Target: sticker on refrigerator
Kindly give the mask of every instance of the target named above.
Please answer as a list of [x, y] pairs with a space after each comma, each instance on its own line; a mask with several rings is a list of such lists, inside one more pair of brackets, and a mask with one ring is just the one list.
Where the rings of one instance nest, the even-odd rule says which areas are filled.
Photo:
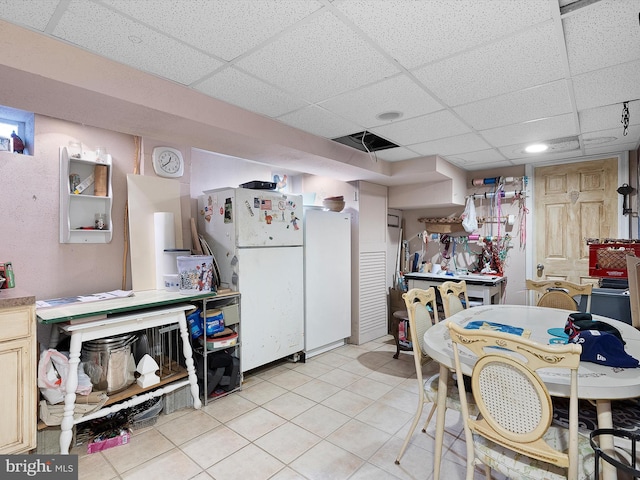
[[295, 212], [291, 212], [291, 224], [293, 225], [294, 229], [295, 230], [299, 230], [298, 222], [300, 218], [296, 217]]
[[[232, 199], [228, 197], [225, 201], [224, 212], [224, 222], [225, 224], [229, 223], [233, 223], [233, 208]], [[252, 211], [251, 214], [253, 215]]]
[[263, 210], [272, 210], [272, 200], [268, 199], [263, 199], [261, 200], [260, 201], [260, 209]]
[[206, 221], [210, 223], [212, 216], [214, 209], [213, 204], [213, 200], [211, 196], [208, 196], [208, 202], [204, 209], [204, 216]]

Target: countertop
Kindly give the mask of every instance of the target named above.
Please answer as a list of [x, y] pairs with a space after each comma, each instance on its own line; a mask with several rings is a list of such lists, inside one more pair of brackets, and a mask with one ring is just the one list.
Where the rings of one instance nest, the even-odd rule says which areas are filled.
[[22, 289], [16, 287], [14, 288], [0, 289], [0, 308], [8, 308], [29, 305], [35, 304], [35, 296], [30, 294]]
[[416, 280], [429, 280], [438, 282], [466, 280], [467, 284], [478, 285], [497, 285], [506, 281], [507, 277], [494, 275], [469, 274], [457, 275], [450, 275], [443, 273], [438, 274], [413, 272], [405, 274], [405, 278]]

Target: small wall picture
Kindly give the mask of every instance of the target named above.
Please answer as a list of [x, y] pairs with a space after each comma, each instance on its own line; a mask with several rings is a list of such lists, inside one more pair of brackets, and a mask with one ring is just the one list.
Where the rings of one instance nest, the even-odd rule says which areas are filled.
[[0, 151], [6, 151], [11, 152], [12, 150], [12, 143], [13, 143], [11, 138], [0, 137]]

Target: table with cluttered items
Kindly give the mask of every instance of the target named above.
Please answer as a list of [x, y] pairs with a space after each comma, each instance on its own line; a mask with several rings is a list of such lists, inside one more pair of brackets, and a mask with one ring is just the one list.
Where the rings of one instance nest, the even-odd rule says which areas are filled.
[[[637, 367], [640, 356], [640, 331], [623, 322], [598, 315], [582, 314], [566, 310], [520, 305], [485, 305], [464, 310], [433, 326], [424, 334], [424, 347], [427, 354], [441, 365], [437, 405], [436, 436], [434, 463], [434, 479], [439, 479], [445, 416], [447, 389], [447, 380], [450, 370], [454, 368], [454, 358], [452, 344], [446, 323], [453, 322], [470, 327], [485, 324], [486, 328], [507, 328], [526, 333], [531, 340], [545, 344], [564, 343], [570, 341], [569, 336], [576, 333], [575, 329], [580, 327], [582, 319], [613, 326], [625, 343], [615, 341], [608, 335], [587, 333], [592, 331], [585, 327], [576, 338], [582, 337], [583, 352], [578, 373], [578, 398], [596, 401], [598, 428], [613, 428], [611, 400], [640, 398], [640, 371]], [[570, 375], [540, 374], [551, 396], [569, 397]], [[461, 358], [463, 372], [470, 375], [475, 361], [472, 355]], [[603, 465], [603, 479], [617, 479], [617, 472], [609, 465]], [[602, 439], [602, 448], [612, 448], [611, 439]], [[570, 316], [577, 321], [571, 323], [573, 330], [567, 327]], [[607, 343], [599, 341], [602, 337], [607, 338]]]
[[[39, 323], [52, 324], [51, 347], [56, 346], [60, 331], [70, 336], [68, 367], [64, 396], [64, 410], [61, 423], [60, 450], [61, 454], [68, 454], [73, 434], [72, 429], [75, 424], [103, 416], [121, 409], [134, 406], [146, 400], [168, 393], [186, 385], [190, 387], [194, 408], [200, 408], [202, 403], [199, 396], [197, 378], [193, 361], [185, 312], [193, 307], [186, 302], [205, 299], [217, 295], [211, 292], [200, 294], [188, 295], [160, 290], [151, 290], [138, 292], [117, 291], [80, 298], [73, 297], [36, 302], [36, 311]], [[78, 364], [83, 343], [93, 340], [171, 324], [178, 324], [187, 371], [187, 378], [161, 387], [157, 389], [91, 413], [80, 418], [73, 418], [76, 407], [76, 390], [78, 386]]]

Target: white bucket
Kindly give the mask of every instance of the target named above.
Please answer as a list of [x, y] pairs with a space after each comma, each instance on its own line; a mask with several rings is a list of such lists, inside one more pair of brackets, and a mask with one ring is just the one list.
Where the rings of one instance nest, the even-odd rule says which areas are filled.
[[195, 294], [208, 292], [212, 291], [213, 269], [213, 257], [204, 255], [194, 255], [190, 256], [177, 256], [177, 262], [179, 281], [179, 291], [183, 294]]

